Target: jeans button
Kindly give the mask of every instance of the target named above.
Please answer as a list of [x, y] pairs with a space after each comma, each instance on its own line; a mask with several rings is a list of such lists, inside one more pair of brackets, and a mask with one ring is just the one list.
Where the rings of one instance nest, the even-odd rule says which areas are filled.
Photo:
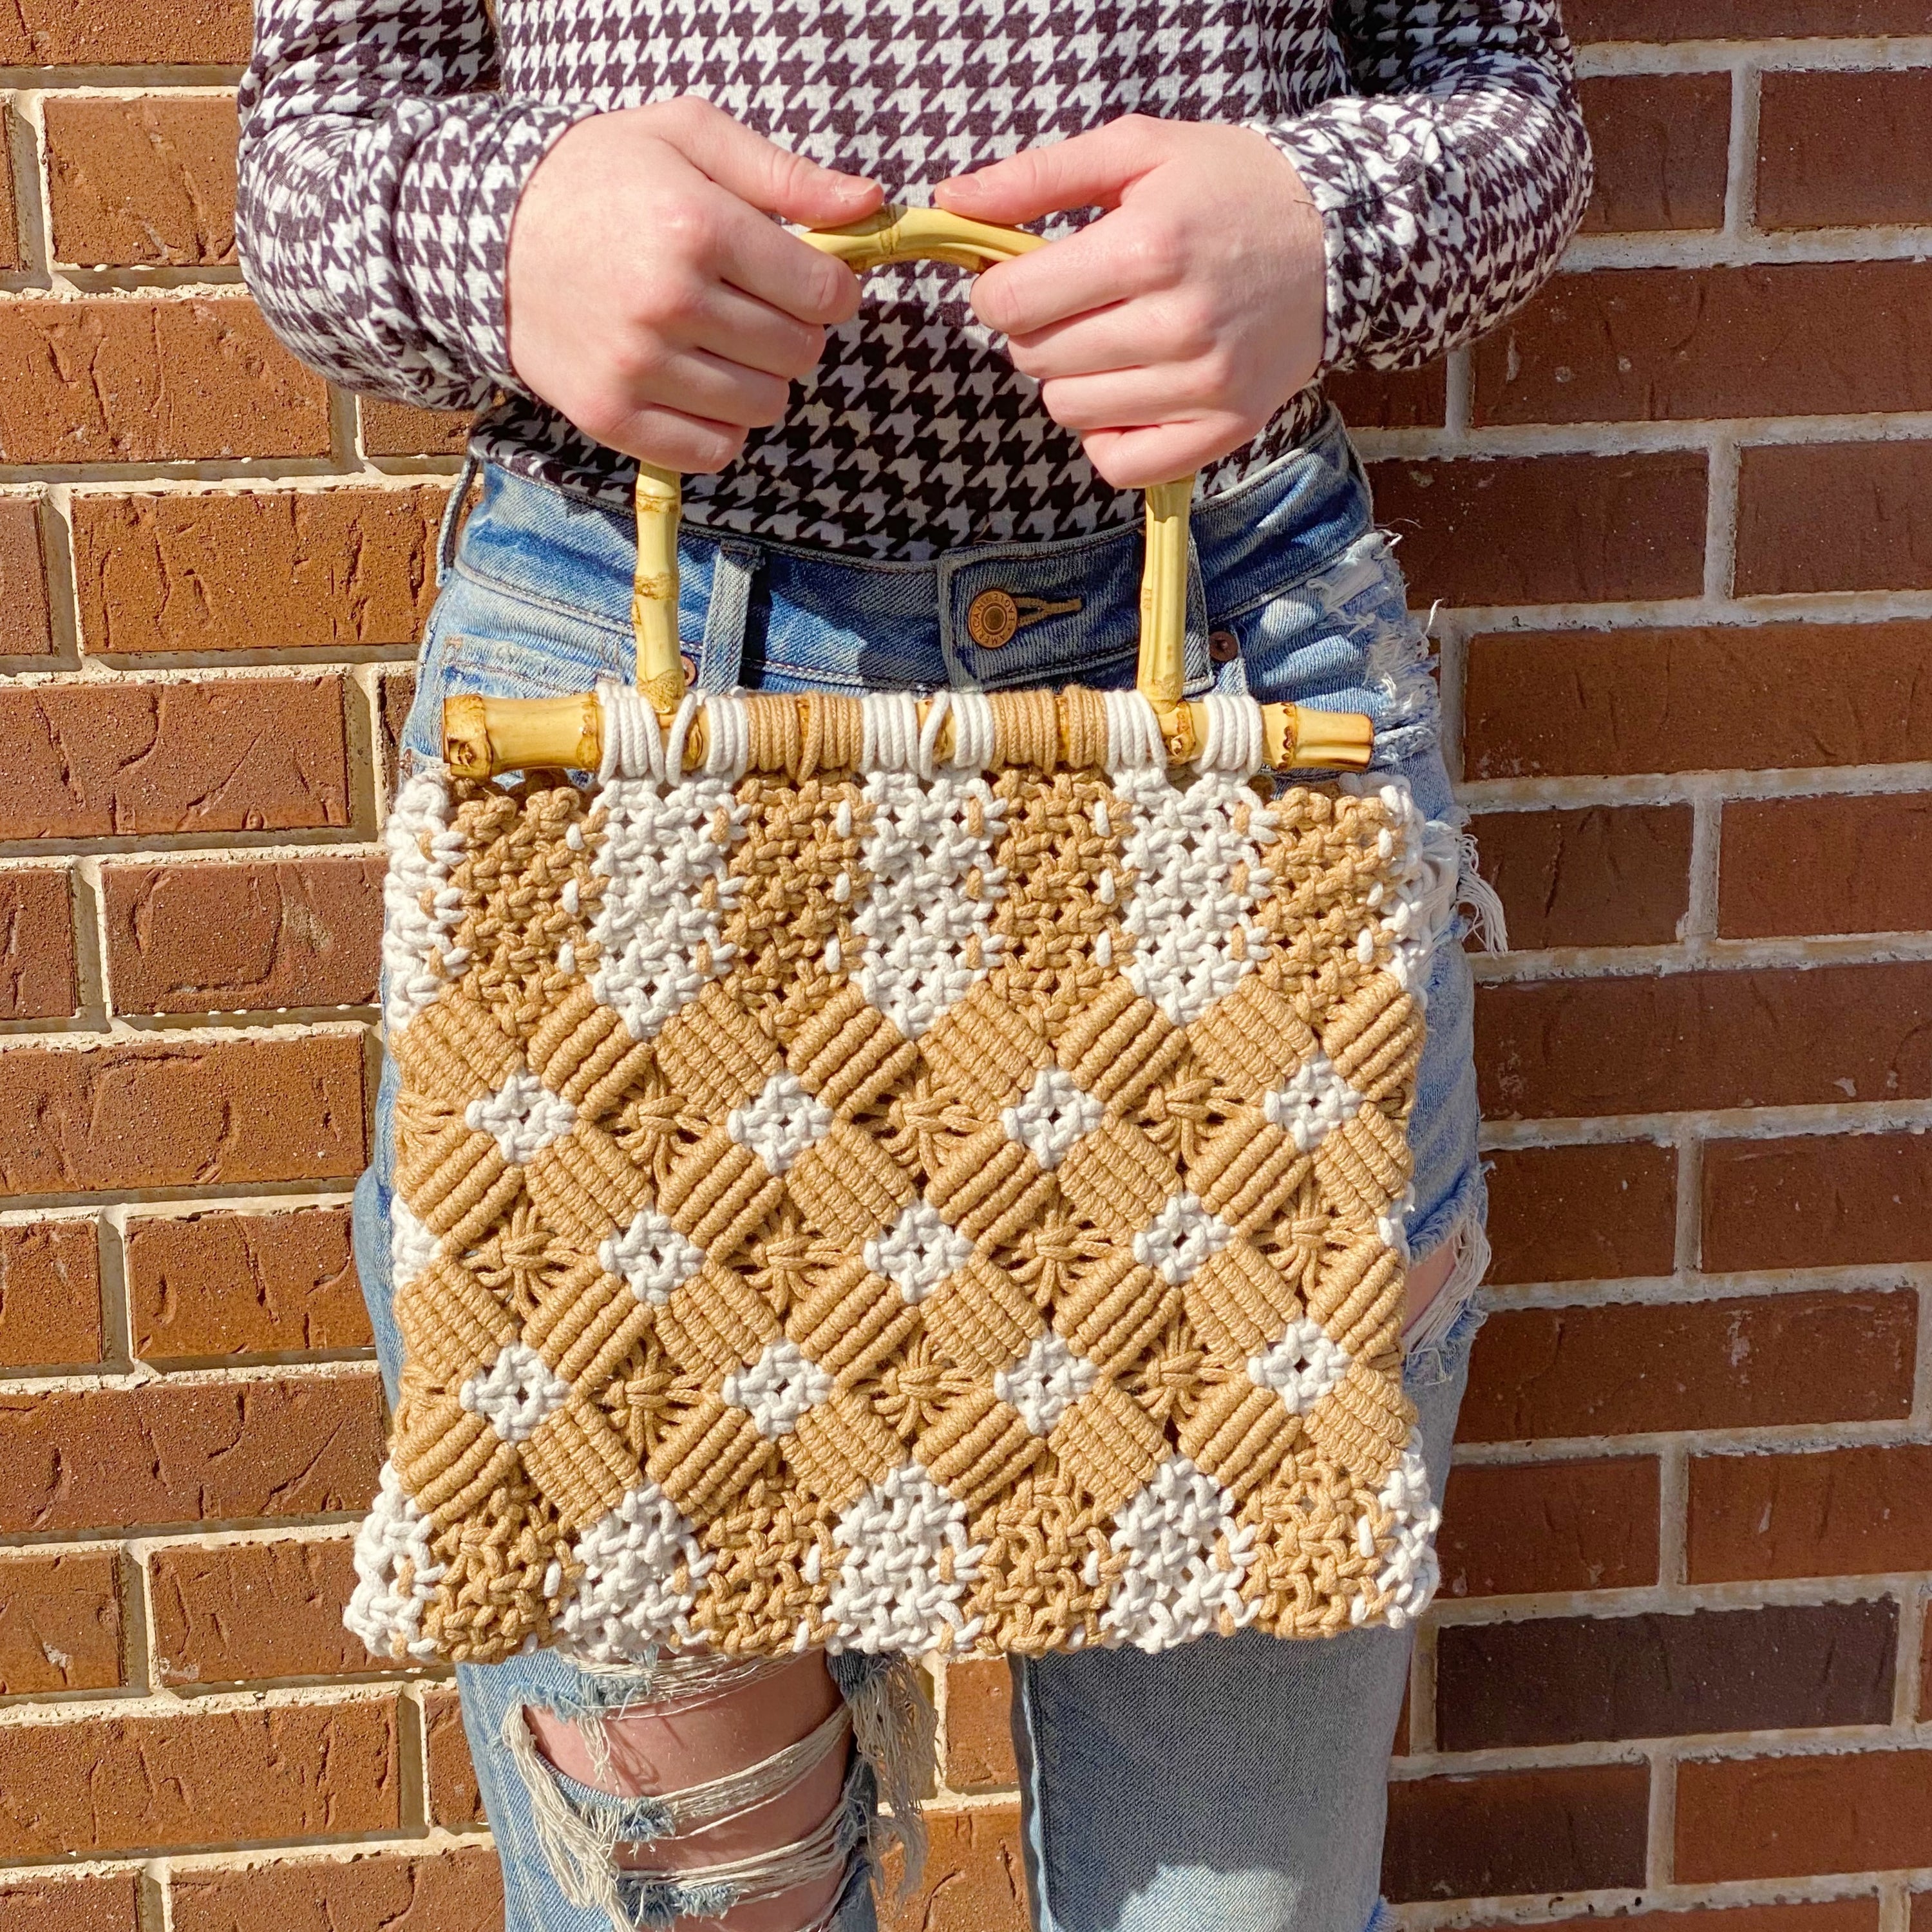
[[966, 614], [966, 628], [974, 644], [986, 650], [998, 650], [1012, 640], [1019, 627], [1019, 611], [1014, 596], [1005, 589], [995, 587], [981, 592], [970, 602]]
[[1226, 629], [1215, 629], [1209, 634], [1209, 650], [1211, 660], [1216, 664], [1226, 664], [1234, 661], [1240, 656], [1240, 648], [1238, 639], [1234, 633]]

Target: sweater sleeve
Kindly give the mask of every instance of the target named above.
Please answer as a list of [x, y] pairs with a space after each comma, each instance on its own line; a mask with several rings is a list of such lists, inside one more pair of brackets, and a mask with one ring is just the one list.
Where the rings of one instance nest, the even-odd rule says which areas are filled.
[[1293, 160], [1323, 218], [1328, 262], [1324, 368], [1415, 366], [1488, 330], [1528, 298], [1550, 274], [1580, 220], [1592, 185], [1590, 154], [1576, 94], [1570, 50], [1554, 0], [1336, 0], [1335, 27], [1356, 91], [1329, 99], [1307, 114], [1261, 128]]
[[274, 329], [299, 358], [348, 387], [428, 406], [458, 407], [481, 404], [496, 386], [512, 386], [504, 292], [509, 226], [524, 183], [558, 135], [591, 109], [505, 99], [495, 92], [496, 46], [485, 0], [257, 0], [256, 50], [242, 87], [238, 228], [248, 283]]

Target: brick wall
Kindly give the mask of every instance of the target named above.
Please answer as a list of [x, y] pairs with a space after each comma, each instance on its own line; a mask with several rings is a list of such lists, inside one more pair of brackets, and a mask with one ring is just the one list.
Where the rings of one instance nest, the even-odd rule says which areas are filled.
[[[1498, 338], [1419, 376], [1343, 385], [1421, 604], [1435, 603], [1461, 771], [1520, 950], [1479, 968], [1498, 1266], [1452, 1483], [1444, 1600], [1419, 1646], [1394, 1795], [1387, 1883], [1411, 1925], [1484, 1928], [1627, 1911], [1652, 1932], [1928, 1932], [1932, 1902], [1932, 1675], [1926, 1671], [1932, 1463], [1919, 1304], [1932, 1239], [1932, 274], [1931, 38], [1923, 0], [1574, 0], [1603, 184], [1565, 275]], [[497, 1885], [446, 1682], [376, 1669], [340, 1627], [351, 1527], [379, 1460], [380, 1404], [346, 1236], [346, 1192], [366, 1152], [381, 801], [457, 437], [450, 422], [333, 394], [272, 344], [232, 267], [232, 84], [248, 38], [245, 0], [20, 0], [0, 14], [6, 136], [0, 255], [0, 1932], [323, 1932], [338, 1925], [485, 1932]], [[1009, 1932], [1022, 1922], [1002, 1676], [974, 1665], [945, 1684], [946, 1761], [922, 1932]]]

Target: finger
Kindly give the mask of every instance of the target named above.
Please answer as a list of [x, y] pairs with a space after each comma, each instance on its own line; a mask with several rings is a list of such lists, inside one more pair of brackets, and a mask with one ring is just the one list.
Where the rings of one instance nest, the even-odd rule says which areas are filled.
[[1166, 158], [1160, 123], [1148, 116], [1130, 116], [1067, 140], [1030, 148], [971, 173], [951, 178], [935, 187], [933, 199], [940, 207], [976, 218], [1006, 224], [1028, 221], [1058, 211], [1115, 205], [1126, 188]]
[[694, 224], [693, 246], [722, 278], [744, 293], [805, 325], [822, 328], [848, 319], [857, 312], [860, 292], [858, 279], [846, 265], [813, 248], [727, 192], [718, 192], [712, 198], [698, 200], [686, 218]]
[[1169, 363], [1189, 361], [1205, 354], [1214, 347], [1214, 335], [1190, 306], [1166, 294], [1136, 298], [1092, 309], [1034, 331], [1008, 335], [1010, 358], [1021, 372], [1040, 382], [1142, 366], [1151, 362]]
[[1123, 210], [1040, 249], [994, 266], [975, 279], [970, 295], [976, 312], [987, 326], [1012, 336], [1028, 335], [1072, 317], [1168, 286], [1182, 267], [1177, 251], [1150, 221]]
[[826, 168], [801, 154], [781, 147], [707, 102], [688, 96], [664, 104], [665, 112], [654, 119], [653, 128], [712, 179], [754, 207], [806, 226], [838, 226], [857, 219], [881, 205], [884, 193], [877, 183]]
[[687, 473], [710, 473], [723, 469], [742, 452], [746, 434], [741, 427], [700, 418], [653, 404], [599, 411], [590, 420], [572, 416], [572, 420], [597, 442], [662, 467]]
[[1164, 364], [1120, 369], [1048, 381], [1041, 386], [1041, 400], [1057, 422], [1083, 435], [1098, 430], [1124, 430], [1194, 422], [1215, 412], [1204, 373], [1194, 365]]
[[825, 332], [822, 327], [806, 324], [721, 282], [704, 290], [698, 297], [694, 315], [686, 332], [688, 341], [734, 362], [788, 382], [803, 376], [815, 366], [824, 352]]
[[1196, 422], [1092, 433], [1083, 438], [1083, 447], [1090, 464], [1107, 482], [1118, 488], [1142, 488], [1207, 467], [1250, 439], [1253, 429], [1233, 417], [1222, 416]]
[[717, 423], [741, 428], [768, 426], [782, 416], [790, 400], [789, 383], [783, 379], [741, 365], [705, 349], [692, 346], [675, 351], [654, 364], [646, 375], [631, 386], [630, 398], [634, 406], [653, 404]]

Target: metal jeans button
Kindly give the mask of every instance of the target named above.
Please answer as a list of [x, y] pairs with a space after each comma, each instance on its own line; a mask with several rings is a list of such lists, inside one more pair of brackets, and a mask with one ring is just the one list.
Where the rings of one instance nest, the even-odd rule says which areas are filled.
[[1208, 642], [1210, 659], [1215, 663], [1223, 664], [1232, 662], [1240, 656], [1240, 648], [1238, 639], [1234, 633], [1226, 629], [1216, 629], [1210, 632]]

